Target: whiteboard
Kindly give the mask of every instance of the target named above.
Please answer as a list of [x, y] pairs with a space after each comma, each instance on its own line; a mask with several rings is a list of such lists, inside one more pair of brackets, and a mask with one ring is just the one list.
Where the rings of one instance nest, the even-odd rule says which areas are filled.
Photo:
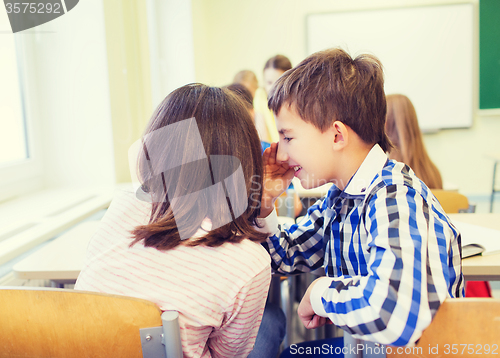
[[354, 57], [364, 53], [371, 53], [380, 59], [384, 68], [386, 94], [400, 93], [408, 96], [415, 106], [421, 130], [434, 130], [442, 128], [460, 128], [472, 126], [474, 95], [473, 69], [474, 45], [474, 9], [471, 3], [448, 5], [398, 8], [315, 14], [307, 15], [307, 49], [308, 55], [321, 50], [333, 47], [341, 47]]

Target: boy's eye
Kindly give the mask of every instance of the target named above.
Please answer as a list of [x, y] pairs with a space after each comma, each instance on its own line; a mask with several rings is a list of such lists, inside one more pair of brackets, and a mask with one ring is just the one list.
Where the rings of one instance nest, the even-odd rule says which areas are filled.
[[284, 141], [289, 142], [294, 138], [292, 138], [284, 136]]

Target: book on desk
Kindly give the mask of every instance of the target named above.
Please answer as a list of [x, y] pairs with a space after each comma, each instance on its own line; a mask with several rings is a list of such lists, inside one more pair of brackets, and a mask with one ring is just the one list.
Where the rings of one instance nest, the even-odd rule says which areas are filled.
[[497, 230], [481, 226], [458, 221], [452, 221], [461, 234], [462, 256], [464, 258], [480, 254], [483, 255], [491, 255], [500, 253], [500, 230]]

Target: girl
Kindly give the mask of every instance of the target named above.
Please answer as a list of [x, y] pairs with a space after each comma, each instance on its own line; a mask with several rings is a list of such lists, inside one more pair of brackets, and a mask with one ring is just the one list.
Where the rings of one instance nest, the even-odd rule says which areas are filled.
[[389, 154], [389, 158], [402, 162], [410, 166], [419, 178], [431, 189], [443, 189], [442, 179], [439, 171], [428, 155], [424, 145], [423, 138], [418, 123], [416, 112], [412, 103], [409, 98], [401, 94], [386, 95], [387, 105], [386, 130], [388, 136], [395, 147]]
[[137, 192], [123, 192], [114, 199], [89, 245], [85, 265], [76, 284], [75, 289], [111, 293], [143, 298], [154, 302], [163, 310], [177, 310], [179, 316], [184, 357], [246, 357], [252, 350], [261, 319], [270, 281], [270, 257], [260, 244], [268, 234], [257, 231], [256, 225], [262, 185], [262, 163], [259, 139], [251, 118], [239, 99], [227, 90], [196, 84], [191, 84], [175, 90], [162, 102], [153, 115], [146, 129], [137, 163], [137, 172], [141, 186]]
[[266, 142], [270, 143], [279, 141], [279, 136], [277, 131], [273, 113], [268, 109], [267, 102], [267, 97], [271, 88], [277, 79], [286, 71], [292, 68], [290, 60], [286, 57], [282, 55], [277, 55], [268, 59], [266, 62], [263, 70], [264, 84], [264, 88], [258, 88], [254, 96], [254, 106], [256, 115], [255, 118], [258, 127], [265, 127], [268, 131], [265, 133], [261, 132], [261, 139]]
[[291, 61], [285, 56], [279, 54], [272, 57], [267, 60], [263, 71], [264, 83], [264, 87], [267, 94], [269, 94], [271, 88], [276, 81], [283, 73], [292, 68]]

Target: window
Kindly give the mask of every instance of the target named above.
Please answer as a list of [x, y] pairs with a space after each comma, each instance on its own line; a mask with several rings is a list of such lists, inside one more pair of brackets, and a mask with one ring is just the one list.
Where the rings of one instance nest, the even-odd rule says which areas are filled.
[[10, 162], [18, 161], [27, 159], [29, 154], [26, 138], [26, 127], [24, 121], [24, 115], [22, 107], [21, 92], [17, 62], [14, 34], [3, 30], [10, 27], [6, 13], [0, 14], [0, 27], [2, 31], [0, 35], [0, 52], [2, 55], [0, 58], [0, 77], [2, 80], [0, 83], [0, 110], [1, 120], [0, 141], [0, 165], [4, 165]]
[[6, 12], [0, 10], [0, 129], [0, 202], [14, 196], [29, 192], [39, 187], [40, 181], [39, 177], [40, 171], [39, 161], [35, 160], [34, 153], [30, 140], [31, 136], [24, 100], [25, 99], [23, 74], [25, 70], [23, 54], [23, 35], [13, 34], [11, 30], [9, 20]]

